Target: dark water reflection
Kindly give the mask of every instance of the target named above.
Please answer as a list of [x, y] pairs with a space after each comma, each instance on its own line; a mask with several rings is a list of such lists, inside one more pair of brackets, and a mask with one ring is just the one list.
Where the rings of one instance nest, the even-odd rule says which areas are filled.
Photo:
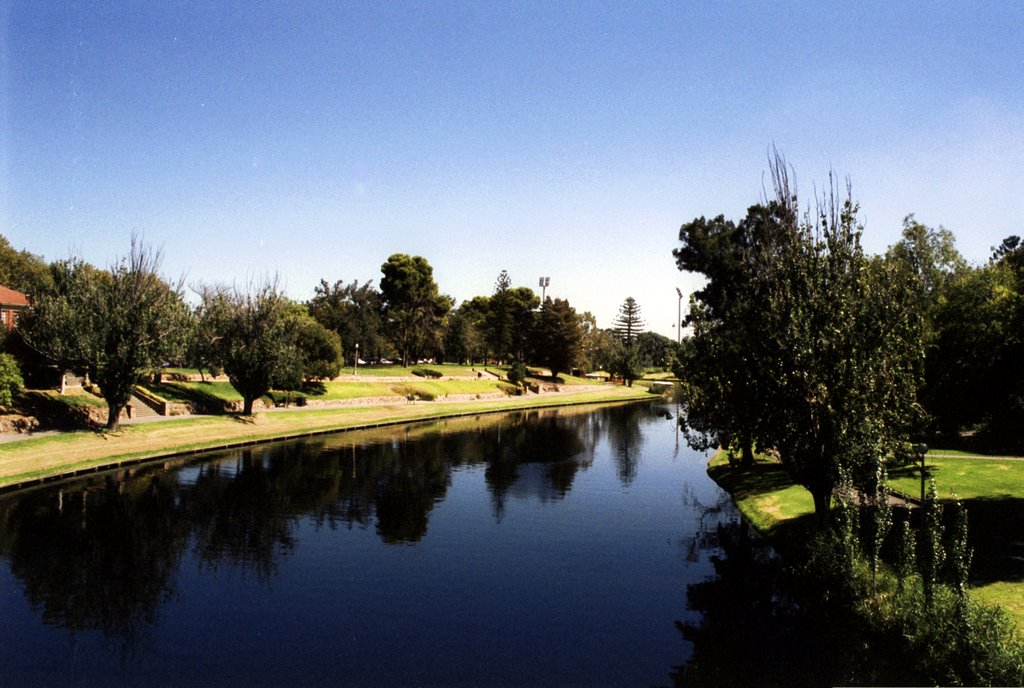
[[681, 678], [692, 645], [677, 628], [694, 628], [713, 611], [687, 604], [688, 587], [713, 579], [724, 558], [720, 526], [739, 523], [726, 496], [705, 477], [703, 457], [681, 446], [671, 409], [645, 405], [511, 413], [269, 445], [129, 472], [117, 472], [0, 498], [0, 685], [668, 685]]

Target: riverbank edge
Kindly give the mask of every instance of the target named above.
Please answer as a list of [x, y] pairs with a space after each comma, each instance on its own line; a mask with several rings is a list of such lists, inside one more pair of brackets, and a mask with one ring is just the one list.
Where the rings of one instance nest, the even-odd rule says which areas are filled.
[[[756, 495], [739, 495], [739, 482], [728, 478], [737, 475], [736, 470], [728, 463], [726, 451], [718, 449], [708, 457], [707, 474], [719, 487], [729, 494], [731, 501], [746, 523], [785, 560], [794, 556], [797, 541], [812, 535], [810, 530], [798, 528], [788, 530], [777, 527], [806, 514], [802, 512], [788, 517], [778, 518], [766, 509], [759, 508], [760, 501]], [[1008, 605], [1004, 598], [1024, 592], [1024, 584], [1011, 581], [998, 581], [981, 586], [970, 586], [967, 593], [975, 602], [990, 606], [999, 606], [1007, 613], [1017, 626], [1022, 642], [1024, 642], [1024, 609], [1019, 605]], [[813, 512], [813, 503], [808, 492], [805, 497], [808, 514]], [[805, 489], [793, 484], [788, 489]], [[1011, 591], [1008, 595], [1006, 589]]]
[[[329, 434], [488, 414], [522, 410], [532, 410], [591, 405], [610, 405], [652, 401], [659, 398], [640, 388], [618, 388], [616, 394], [600, 393], [586, 399], [574, 398], [562, 400], [546, 399], [532, 399], [525, 403], [514, 403], [519, 397], [513, 397], [508, 400], [479, 402], [482, 408], [467, 409], [460, 403], [460, 410], [446, 410], [439, 408], [436, 413], [421, 413], [423, 406], [393, 407], [394, 415], [372, 421], [347, 423], [343, 420], [335, 424], [295, 431], [274, 431], [240, 439], [201, 441], [196, 444], [170, 446], [159, 451], [128, 452], [59, 465], [44, 469], [31, 470], [0, 477], [0, 495], [93, 473], [186, 457], [209, 451], [225, 450]], [[289, 414], [325, 414], [334, 409], [296, 409]], [[170, 422], [189, 423], [188, 417]], [[630, 393], [623, 393], [621, 389], [629, 389]]]

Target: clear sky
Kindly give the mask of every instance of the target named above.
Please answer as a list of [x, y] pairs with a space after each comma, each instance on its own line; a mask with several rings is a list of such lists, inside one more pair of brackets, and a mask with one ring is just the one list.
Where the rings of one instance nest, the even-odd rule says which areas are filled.
[[276, 272], [294, 299], [307, 300], [320, 280], [380, 280], [380, 265], [394, 252], [423, 255], [432, 265], [441, 290], [460, 300], [491, 293], [498, 271], [508, 269], [514, 285], [536, 287], [538, 276], [551, 276], [549, 295], [563, 297], [607, 327], [626, 295], [638, 299], [650, 329], [675, 337], [676, 286], [689, 293], [700, 281], [677, 272], [671, 255], [681, 224], [699, 215], [739, 217], [763, 196], [769, 147], [776, 145], [795, 169], [800, 194], [810, 196], [831, 169], [850, 178], [866, 224], [865, 247], [877, 253], [897, 239], [904, 215], [952, 229], [966, 258], [980, 263], [1004, 236], [1024, 233], [1024, 2], [760, 2], [325, 2], [9, 0], [0, 4], [0, 231], [14, 245], [53, 260], [74, 254], [104, 267], [126, 251], [133, 230], [164, 251], [164, 272], [198, 282], [231, 282]]

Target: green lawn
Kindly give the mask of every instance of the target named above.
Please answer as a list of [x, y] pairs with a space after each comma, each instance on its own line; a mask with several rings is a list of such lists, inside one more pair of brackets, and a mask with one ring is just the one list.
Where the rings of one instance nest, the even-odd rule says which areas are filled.
[[[954, 494], [961, 499], [989, 499], [1024, 498], [1024, 461], [1018, 460], [986, 458], [968, 454], [943, 450], [934, 450], [926, 456], [926, 477], [934, 477], [939, 499], [952, 499]], [[896, 490], [912, 496], [919, 496], [921, 486], [919, 464], [891, 469], [889, 473], [891, 486]]]
[[[1001, 606], [1024, 628], [1024, 578], [1019, 565], [1010, 555], [1024, 546], [1020, 539], [1019, 515], [1024, 512], [1024, 460], [993, 459], [936, 449], [929, 452], [926, 464], [929, 474], [935, 478], [940, 500], [949, 501], [954, 495], [965, 503], [975, 548], [971, 594], [978, 601]], [[781, 464], [759, 457], [753, 469], [746, 470], [730, 467], [725, 452], [719, 451], [709, 462], [708, 474], [731, 494], [740, 512], [756, 529], [771, 537], [787, 538], [800, 537], [811, 527], [813, 504], [809, 491], [792, 483]], [[914, 496], [920, 493], [920, 474], [917, 468], [908, 466], [890, 469], [890, 481], [895, 490]]]
[[[402, 377], [413, 376], [413, 369], [425, 369], [436, 370], [446, 376], [458, 376], [462, 377], [475, 376], [478, 371], [482, 370], [483, 366], [472, 366], [449, 363], [442, 364], [425, 364], [406, 367], [399, 365], [359, 365], [356, 374], [362, 376]], [[342, 376], [353, 374], [353, 367], [349, 365], [342, 368], [341, 372]]]

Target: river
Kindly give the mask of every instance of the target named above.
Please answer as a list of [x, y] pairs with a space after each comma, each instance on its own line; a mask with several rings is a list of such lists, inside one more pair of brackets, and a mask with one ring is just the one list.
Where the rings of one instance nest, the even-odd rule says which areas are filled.
[[722, 540], [740, 522], [727, 496], [705, 475], [706, 457], [688, 448], [678, 433], [674, 406], [642, 404], [513, 412], [281, 442], [106, 473], [0, 496], [0, 685], [259, 686], [263, 685], [446, 686], [650, 686], [682, 682], [725, 556]]

